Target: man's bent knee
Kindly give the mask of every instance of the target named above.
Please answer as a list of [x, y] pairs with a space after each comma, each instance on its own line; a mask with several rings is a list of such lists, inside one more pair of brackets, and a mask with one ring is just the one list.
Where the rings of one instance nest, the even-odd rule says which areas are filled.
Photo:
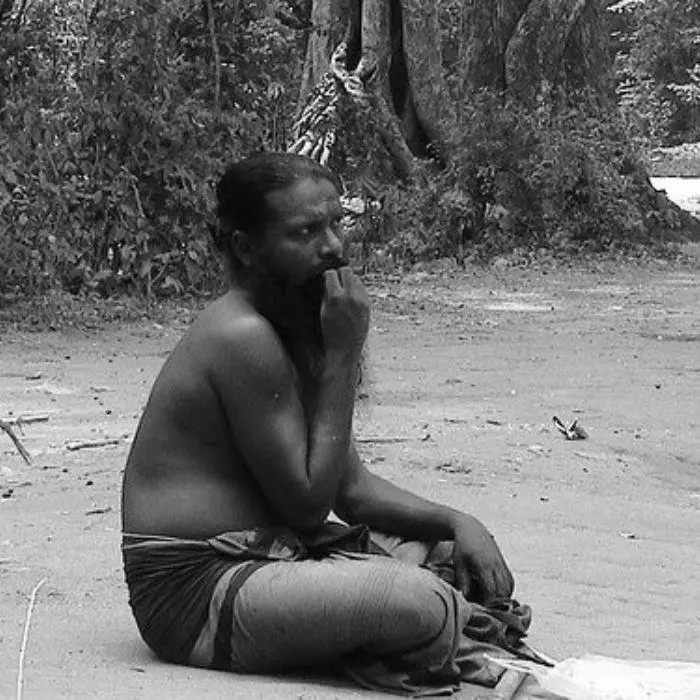
[[407, 566], [403, 567], [386, 599], [385, 604], [379, 612], [380, 619], [377, 631], [376, 643], [371, 646], [384, 653], [400, 653], [426, 644], [435, 639], [444, 629], [448, 609], [445, 600], [444, 584], [432, 573], [423, 569]]

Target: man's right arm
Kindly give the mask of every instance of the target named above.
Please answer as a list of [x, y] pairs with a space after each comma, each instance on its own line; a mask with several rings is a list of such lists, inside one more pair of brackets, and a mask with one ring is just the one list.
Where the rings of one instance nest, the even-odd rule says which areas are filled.
[[320, 320], [327, 344], [313, 414], [306, 417], [286, 353], [276, 333], [264, 319], [252, 316], [239, 321], [217, 341], [212, 360], [214, 385], [221, 399], [237, 446], [252, 476], [259, 485], [271, 509], [281, 522], [295, 529], [313, 529], [323, 522], [332, 508], [345, 471], [350, 444], [358, 359], [367, 330], [368, 316], [366, 298], [358, 299], [356, 282], [339, 273], [327, 273], [325, 298]]

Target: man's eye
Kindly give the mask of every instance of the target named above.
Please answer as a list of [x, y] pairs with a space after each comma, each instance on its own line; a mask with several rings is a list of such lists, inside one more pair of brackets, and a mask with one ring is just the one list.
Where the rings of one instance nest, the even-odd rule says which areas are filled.
[[301, 238], [311, 238], [319, 234], [322, 230], [322, 224], [315, 224], [298, 229], [298, 236]]
[[313, 232], [311, 227], [304, 227], [296, 230], [296, 236], [299, 238], [310, 238]]
[[[329, 224], [322, 222], [320, 222], [296, 229], [295, 236], [301, 239], [308, 239], [323, 234]], [[329, 223], [332, 230], [335, 232], [342, 228], [342, 217], [332, 219]]]

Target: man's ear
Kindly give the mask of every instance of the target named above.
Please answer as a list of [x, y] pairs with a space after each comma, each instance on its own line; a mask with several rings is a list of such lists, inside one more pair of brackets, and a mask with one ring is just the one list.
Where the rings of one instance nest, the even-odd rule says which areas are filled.
[[229, 240], [229, 245], [234, 257], [240, 261], [246, 267], [250, 267], [253, 261], [254, 253], [250, 236], [239, 230], [236, 230], [231, 233]]

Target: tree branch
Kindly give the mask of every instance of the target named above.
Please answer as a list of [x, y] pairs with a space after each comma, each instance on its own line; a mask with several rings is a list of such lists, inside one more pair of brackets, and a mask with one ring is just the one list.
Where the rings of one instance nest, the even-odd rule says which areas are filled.
[[275, 16], [280, 23], [289, 28], [298, 31], [310, 31], [313, 26], [311, 22], [298, 17], [293, 14], [282, 9], [276, 9]]
[[15, 18], [15, 31], [18, 31], [22, 23], [28, 4], [28, 0], [22, 0], [22, 2], [18, 12]]
[[0, 29], [3, 24], [10, 16], [13, 8], [14, 0], [3, 0], [0, 3]]
[[214, 103], [216, 111], [220, 112], [221, 73], [221, 58], [219, 46], [216, 34], [216, 29], [214, 15], [214, 10], [212, 0], [205, 0], [207, 11], [208, 26], [212, 51], [214, 62]]

